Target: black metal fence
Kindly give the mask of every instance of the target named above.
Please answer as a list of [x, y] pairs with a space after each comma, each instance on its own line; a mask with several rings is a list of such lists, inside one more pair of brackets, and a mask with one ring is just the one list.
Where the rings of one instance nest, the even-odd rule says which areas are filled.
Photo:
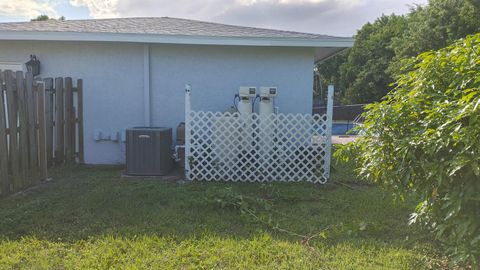
[[[342, 105], [334, 106], [333, 109], [333, 121], [353, 121], [358, 116], [364, 112], [364, 106], [367, 104], [356, 104], [352, 105]], [[312, 113], [317, 114], [325, 114], [326, 112], [326, 108], [327, 107], [322, 104], [314, 104]]]

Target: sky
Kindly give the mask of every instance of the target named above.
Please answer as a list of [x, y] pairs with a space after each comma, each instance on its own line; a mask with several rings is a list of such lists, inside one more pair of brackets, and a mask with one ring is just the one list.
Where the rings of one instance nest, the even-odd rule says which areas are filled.
[[363, 24], [373, 21], [383, 14], [406, 14], [414, 5], [425, 5], [428, 0], [0, 0], [0, 22], [21, 21], [26, 21], [41, 14], [45, 14], [54, 17], [65, 16], [67, 20], [97, 18], [130, 17], [157, 17], [164, 16], [249, 26], [342, 36], [352, 36]]

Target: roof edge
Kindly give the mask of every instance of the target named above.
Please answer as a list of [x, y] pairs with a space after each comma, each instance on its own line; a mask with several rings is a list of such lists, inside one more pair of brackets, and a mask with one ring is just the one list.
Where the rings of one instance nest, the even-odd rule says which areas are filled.
[[109, 42], [155, 43], [172, 44], [207, 45], [226, 45], [249, 46], [270, 46], [293, 47], [334, 47], [347, 48], [353, 46], [354, 38], [333, 37], [317, 38], [290, 38], [246, 37], [223, 37], [201, 36], [144, 34], [110, 33], [63, 32], [25, 31], [0, 31], [0, 40], [28, 40], [51, 41], [86, 41]]
[[320, 57], [317, 57], [317, 55], [315, 55], [314, 64], [317, 65], [318, 65], [331, 58], [332, 58], [341, 53], [345, 50], [349, 48], [351, 48], [351, 46], [349, 47], [341, 47], [337, 50], [328, 55]]

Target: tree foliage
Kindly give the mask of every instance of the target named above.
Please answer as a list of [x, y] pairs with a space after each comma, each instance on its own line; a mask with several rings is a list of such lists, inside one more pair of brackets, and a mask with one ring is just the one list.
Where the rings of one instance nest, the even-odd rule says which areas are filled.
[[386, 73], [389, 65], [395, 55], [391, 45], [392, 39], [402, 34], [405, 24], [405, 18], [402, 16], [391, 15], [381, 17], [372, 24], [368, 23], [357, 32], [355, 44], [349, 51], [346, 61], [340, 68], [340, 80], [344, 89], [343, 100], [349, 103], [368, 103], [388, 93], [393, 79]]
[[[338, 67], [344, 62], [346, 58], [346, 52], [342, 52], [337, 55], [327, 60], [322, 64], [317, 66], [316, 74], [314, 74], [314, 95], [317, 99], [326, 104], [327, 100], [327, 86], [331, 84], [337, 86], [335, 93], [336, 95], [341, 96], [341, 88], [339, 87], [341, 83], [340, 78], [340, 70]], [[337, 97], [335, 97], [335, 101], [337, 101]]]
[[360, 175], [389, 186], [401, 194], [412, 191], [418, 193], [421, 198], [412, 221], [422, 222], [431, 228], [438, 238], [446, 246], [446, 251], [454, 256], [454, 262], [465, 262], [480, 268], [480, 33], [461, 40], [444, 49], [423, 53], [416, 58], [403, 62], [403, 70], [409, 70], [404, 74], [400, 75], [396, 83], [395, 91], [390, 92], [382, 102], [369, 105], [365, 114], [364, 135], [358, 142], [350, 146], [358, 151], [357, 160]]
[[42, 21], [55, 20], [64, 21], [66, 18], [63, 16], [62, 16], [57, 19], [51, 18], [47, 15], [41, 14], [43, 15], [40, 15], [35, 18], [31, 19], [31, 21]]
[[51, 18], [47, 15], [42, 15], [44, 14], [40, 15], [33, 19], [30, 20], [32, 21], [46, 21], [50, 19]]
[[357, 33], [354, 46], [343, 56], [335, 57], [328, 60], [318, 69], [327, 74], [334, 74], [334, 70], [339, 70], [339, 74], [333, 78], [328, 76], [321, 76], [321, 82], [325, 84], [339, 82], [335, 84], [341, 89], [342, 101], [347, 104], [360, 103], [366, 103], [378, 101], [394, 87], [389, 85], [400, 72], [401, 60], [405, 58], [414, 57], [420, 53], [444, 47], [458, 39], [480, 32], [480, 11], [479, 0], [430, 0], [427, 6], [415, 6], [407, 16], [382, 16], [373, 23], [369, 23], [363, 26]]
[[463, 0], [430, 0], [427, 7], [418, 6], [412, 12], [407, 15], [407, 24], [404, 32], [400, 35], [394, 38], [392, 46], [395, 51], [396, 58], [399, 59], [415, 56], [423, 52], [440, 49], [446, 46], [457, 39], [466, 37], [468, 35], [480, 32], [480, 14], [477, 6], [471, 2]]

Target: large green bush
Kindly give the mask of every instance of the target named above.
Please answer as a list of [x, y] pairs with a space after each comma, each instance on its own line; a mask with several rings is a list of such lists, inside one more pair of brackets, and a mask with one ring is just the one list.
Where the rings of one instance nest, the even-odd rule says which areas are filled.
[[415, 212], [412, 216], [412, 221], [421, 222], [428, 226], [445, 246], [447, 252], [452, 255], [452, 262], [466, 263], [478, 268], [480, 264], [480, 33], [461, 40], [446, 48], [436, 51], [421, 54], [416, 59], [408, 60], [403, 65], [404, 73], [397, 78], [396, 88], [379, 103], [370, 105], [365, 115], [364, 136], [352, 147], [359, 151], [356, 163], [359, 167], [360, 175], [391, 187], [401, 195], [411, 192], [417, 193], [421, 199]]

